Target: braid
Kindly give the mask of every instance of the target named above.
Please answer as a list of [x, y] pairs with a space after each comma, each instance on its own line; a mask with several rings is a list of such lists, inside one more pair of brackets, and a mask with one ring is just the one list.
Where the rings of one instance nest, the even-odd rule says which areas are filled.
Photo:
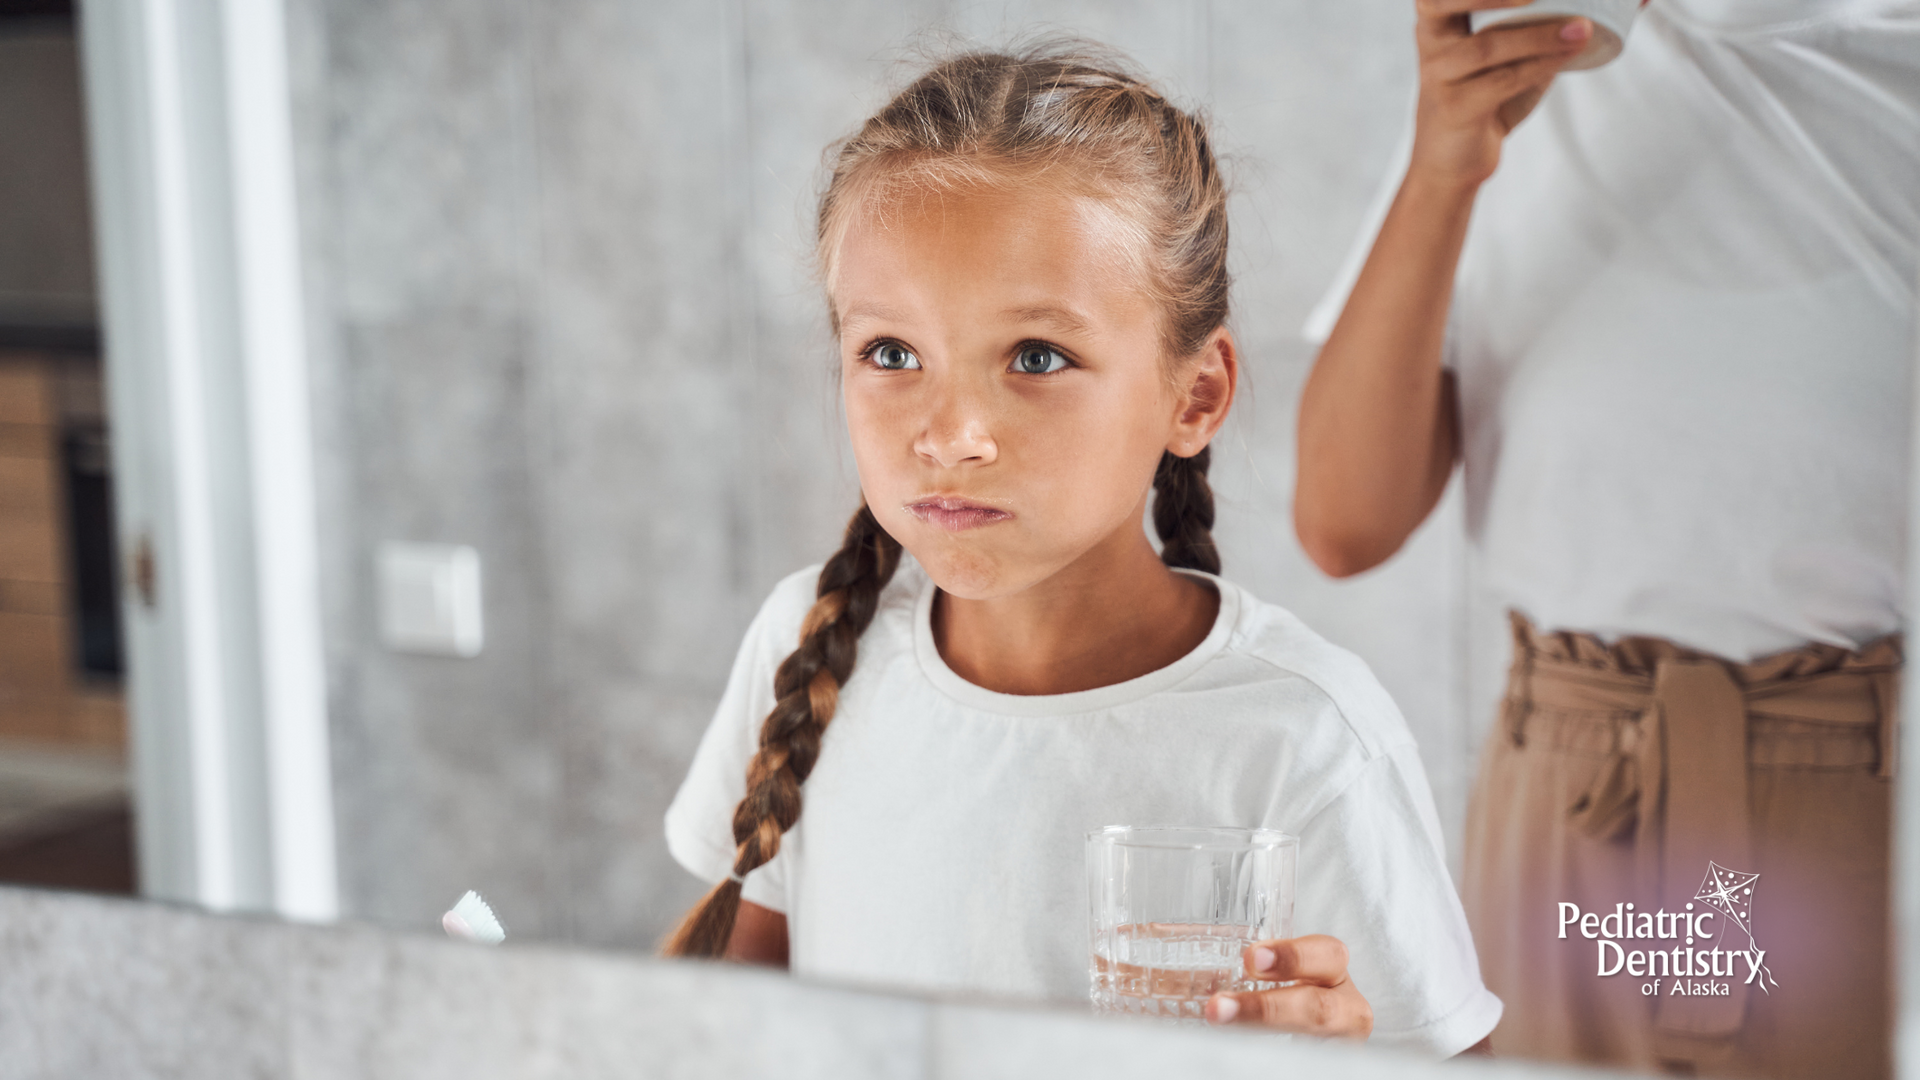
[[763, 724], [758, 749], [748, 766], [746, 792], [733, 814], [733, 835], [737, 846], [732, 877], [716, 886], [685, 918], [663, 946], [663, 955], [688, 957], [720, 957], [730, 942], [741, 896], [740, 878], [771, 860], [780, 850], [781, 838], [798, 820], [802, 806], [801, 786], [818, 760], [821, 738], [836, 709], [838, 692], [853, 672], [859, 639], [876, 615], [880, 593], [897, 568], [901, 547], [877, 522], [864, 502], [848, 524], [842, 547], [826, 562], [818, 581], [816, 601], [803, 622], [800, 645], [779, 665], [774, 682], [776, 703]]
[[1215, 519], [1214, 501], [1207, 475], [1210, 459], [1210, 448], [1204, 448], [1188, 459], [1164, 451], [1153, 482], [1156, 494], [1153, 510], [1155, 529], [1162, 542], [1161, 560], [1170, 567], [1195, 569], [1217, 575], [1221, 569], [1221, 560], [1210, 531]]

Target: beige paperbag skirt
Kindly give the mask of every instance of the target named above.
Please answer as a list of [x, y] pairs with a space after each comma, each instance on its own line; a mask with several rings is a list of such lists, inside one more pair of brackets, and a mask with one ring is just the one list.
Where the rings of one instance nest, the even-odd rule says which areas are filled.
[[[1488, 739], [1468, 812], [1462, 892], [1487, 984], [1507, 1006], [1492, 1043], [1498, 1055], [1697, 1075], [1756, 1077], [1883, 1077], [1891, 1075], [1892, 957], [1890, 952], [1889, 849], [1901, 642], [1892, 636], [1855, 652], [1819, 644], [1739, 665], [1647, 637], [1606, 644], [1586, 634], [1541, 632], [1514, 615], [1515, 654], [1501, 715]], [[1588, 913], [1654, 918], [1579, 922]], [[1725, 975], [1674, 977], [1710, 967]], [[1713, 936], [1682, 940], [1687, 926]]]

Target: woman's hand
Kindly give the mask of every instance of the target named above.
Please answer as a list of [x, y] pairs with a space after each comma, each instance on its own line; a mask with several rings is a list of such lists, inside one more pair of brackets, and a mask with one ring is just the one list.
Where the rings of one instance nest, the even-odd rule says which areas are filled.
[[1492, 175], [1498, 163], [1502, 140], [1530, 113], [1562, 67], [1586, 47], [1593, 34], [1593, 24], [1585, 18], [1558, 19], [1521, 26], [1496, 26], [1474, 35], [1469, 28], [1469, 11], [1517, 7], [1529, 0], [1416, 0], [1420, 87], [1411, 173], [1438, 182], [1475, 187]]
[[1291, 1032], [1330, 1038], [1366, 1039], [1371, 1034], [1373, 1019], [1370, 1005], [1347, 975], [1348, 953], [1342, 942], [1330, 936], [1314, 935], [1297, 938], [1262, 942], [1243, 951], [1243, 960], [1247, 976], [1265, 981], [1290, 981], [1294, 984], [1274, 990], [1217, 994], [1207, 1004], [1206, 1017], [1212, 1024], [1256, 1024]]

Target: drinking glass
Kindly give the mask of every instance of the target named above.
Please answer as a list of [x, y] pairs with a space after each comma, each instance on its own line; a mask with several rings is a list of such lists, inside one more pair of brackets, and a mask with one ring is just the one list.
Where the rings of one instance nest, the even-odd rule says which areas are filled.
[[1243, 949], [1260, 941], [1292, 937], [1298, 839], [1275, 830], [1225, 827], [1112, 826], [1087, 833], [1087, 872], [1092, 933], [1090, 969], [1091, 997], [1096, 1013], [1150, 1016], [1188, 1025], [1202, 1025], [1205, 1002], [1215, 993], [1269, 989], [1281, 985], [1244, 976]]

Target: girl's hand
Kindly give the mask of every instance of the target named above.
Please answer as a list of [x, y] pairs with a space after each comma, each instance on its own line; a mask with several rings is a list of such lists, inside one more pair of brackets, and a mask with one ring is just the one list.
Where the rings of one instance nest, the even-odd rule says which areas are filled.
[[1528, 0], [1416, 0], [1420, 87], [1412, 162], [1409, 174], [1445, 184], [1475, 187], [1491, 176], [1498, 163], [1502, 139], [1530, 113], [1562, 66], [1587, 47], [1594, 25], [1585, 18], [1559, 19], [1522, 26], [1497, 26], [1477, 34], [1470, 33], [1468, 12], [1516, 7]]
[[1373, 1019], [1370, 1005], [1347, 976], [1348, 953], [1342, 942], [1330, 936], [1315, 935], [1263, 942], [1245, 949], [1243, 959], [1248, 976], [1265, 981], [1293, 981], [1293, 985], [1273, 990], [1218, 994], [1207, 1003], [1206, 1018], [1212, 1024], [1253, 1023], [1285, 1031], [1330, 1038], [1366, 1039], [1370, 1035]]

